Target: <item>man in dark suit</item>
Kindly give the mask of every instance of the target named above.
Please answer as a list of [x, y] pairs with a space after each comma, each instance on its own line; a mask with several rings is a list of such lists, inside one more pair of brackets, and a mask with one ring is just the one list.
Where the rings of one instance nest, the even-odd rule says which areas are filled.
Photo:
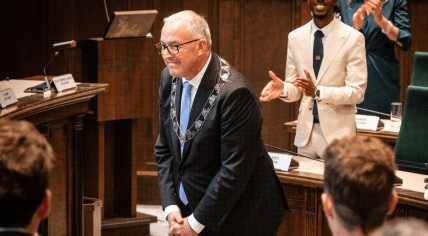
[[287, 205], [281, 185], [275, 173], [272, 161], [266, 151], [261, 137], [262, 115], [261, 106], [253, 89], [245, 77], [230, 66], [227, 62], [211, 51], [211, 37], [207, 22], [199, 15], [191, 11], [183, 11], [164, 19], [164, 25], [161, 35], [161, 42], [154, 46], [162, 56], [167, 66], [162, 72], [159, 93], [159, 134], [155, 148], [162, 204], [170, 227], [169, 235], [188, 235], [275, 235], [280, 224]]
[[48, 176], [51, 170], [54, 154], [50, 145], [43, 135], [39, 133], [35, 127], [30, 123], [25, 121], [13, 121], [8, 120], [0, 122], [0, 236], [36, 236], [40, 221], [48, 216], [51, 203], [51, 192], [48, 188]]

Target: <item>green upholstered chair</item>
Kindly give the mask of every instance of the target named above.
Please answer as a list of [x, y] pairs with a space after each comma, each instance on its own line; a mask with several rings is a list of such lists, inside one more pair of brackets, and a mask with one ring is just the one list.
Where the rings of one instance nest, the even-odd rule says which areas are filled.
[[428, 52], [415, 52], [414, 59], [413, 70], [411, 80], [411, 84], [409, 85], [416, 86], [428, 87]]
[[[417, 163], [428, 163], [428, 87], [415, 86], [409, 85], [407, 91], [406, 104], [402, 118], [402, 122], [395, 148], [396, 154], [396, 159], [399, 164], [401, 160]], [[428, 170], [424, 170], [412, 168], [400, 168], [400, 170], [424, 174], [428, 174]]]

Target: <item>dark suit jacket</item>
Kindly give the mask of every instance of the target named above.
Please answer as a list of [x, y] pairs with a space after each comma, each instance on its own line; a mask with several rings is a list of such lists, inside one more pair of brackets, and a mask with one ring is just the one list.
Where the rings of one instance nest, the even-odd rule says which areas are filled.
[[[167, 68], [162, 71], [159, 93], [159, 135], [155, 147], [162, 204], [164, 208], [170, 205], [179, 205], [178, 189], [182, 182], [192, 212], [195, 218], [209, 230], [220, 232], [220, 235], [264, 235], [275, 232], [282, 220], [284, 210], [288, 208], [281, 185], [274, 171], [273, 163], [266, 150], [261, 136], [262, 120], [262, 112], [259, 100], [252, 87], [245, 77], [230, 66], [230, 73], [229, 80], [221, 90], [214, 106], [211, 110], [203, 127], [191, 140], [185, 143], [182, 158], [180, 154], [180, 144], [176, 134], [173, 129], [170, 113], [171, 109], [170, 104], [172, 79]], [[216, 54], [212, 52], [212, 58], [202, 79], [194, 100], [189, 120], [189, 126], [194, 122], [201, 112], [211, 92], [219, 79], [220, 62]], [[176, 99], [177, 112], [180, 111], [181, 92], [182, 86], [181, 78], [178, 77]]]
[[27, 233], [15, 231], [0, 231], [0, 236], [33, 236]]

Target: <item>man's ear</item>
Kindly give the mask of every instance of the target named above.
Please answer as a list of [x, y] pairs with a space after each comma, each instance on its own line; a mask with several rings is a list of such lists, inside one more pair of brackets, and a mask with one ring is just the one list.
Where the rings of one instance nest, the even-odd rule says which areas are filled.
[[398, 195], [396, 191], [394, 190], [392, 190], [391, 195], [390, 205], [389, 208], [388, 215], [391, 215], [395, 209], [398, 202]]
[[334, 216], [334, 209], [330, 196], [326, 193], [322, 193], [321, 198], [323, 206], [323, 210], [327, 218], [333, 218]]
[[207, 49], [207, 41], [204, 39], [200, 39], [198, 42], [198, 48], [199, 46], [198, 51], [200, 55], [201, 55], [205, 53], [206, 53]]
[[44, 219], [48, 217], [50, 210], [52, 198], [52, 192], [48, 189], [46, 189], [45, 195], [46, 195], [44, 199], [38, 209], [38, 214], [37, 214], [39, 218]]

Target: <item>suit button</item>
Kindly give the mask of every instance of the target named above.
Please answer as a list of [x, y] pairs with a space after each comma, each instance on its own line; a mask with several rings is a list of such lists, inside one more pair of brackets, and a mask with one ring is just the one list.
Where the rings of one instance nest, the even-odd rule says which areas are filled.
[[179, 175], [182, 176], [184, 175], [184, 172], [183, 171], [179, 171]]

